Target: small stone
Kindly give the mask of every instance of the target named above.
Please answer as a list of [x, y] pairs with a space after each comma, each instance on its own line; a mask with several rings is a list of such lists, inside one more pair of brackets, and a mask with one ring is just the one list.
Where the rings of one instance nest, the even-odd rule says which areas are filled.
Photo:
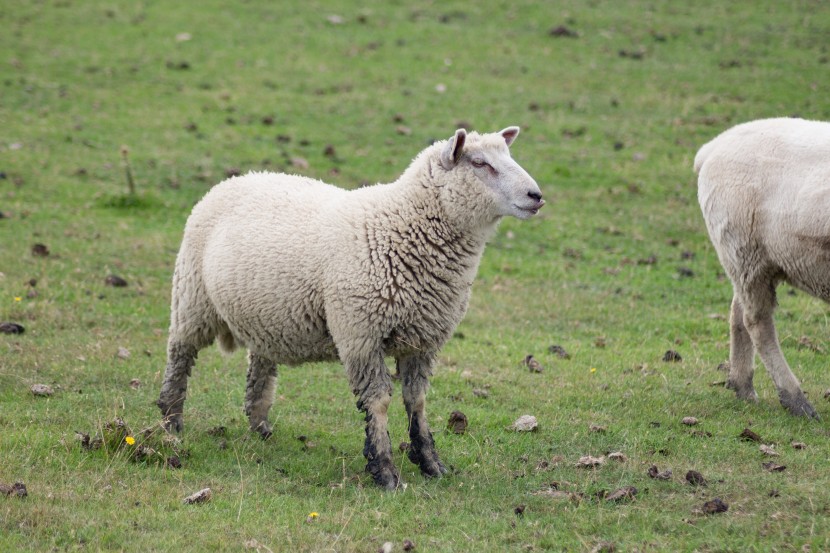
[[699, 422], [697, 418], [691, 416], [687, 416], [682, 419], [682, 424], [689, 426], [693, 426], [698, 424], [698, 422]]
[[22, 334], [25, 332], [25, 328], [21, 325], [17, 323], [9, 322], [0, 322], [0, 333], [7, 334]]
[[688, 483], [693, 486], [698, 486], [703, 487], [707, 486], [707, 482], [701, 473], [693, 470], [689, 470], [686, 475], [685, 478]]
[[739, 438], [745, 441], [761, 442], [761, 438], [758, 434], [747, 428], [746, 428], [739, 434]]
[[727, 512], [728, 510], [728, 505], [719, 498], [715, 498], [712, 500], [708, 501], [703, 504], [702, 509], [703, 513], [708, 514], [713, 514]]
[[551, 36], [559, 38], [579, 38], [579, 33], [563, 25], [560, 25], [550, 29], [548, 33]]
[[415, 549], [415, 545], [411, 540], [407, 539], [405, 539], [402, 544], [403, 550], [407, 552], [411, 551]]
[[764, 469], [770, 472], [782, 472], [786, 469], [786, 465], [781, 465], [771, 461], [769, 462], [761, 463]]
[[560, 345], [551, 345], [548, 349], [548, 353], [554, 354], [558, 357], [562, 359], [570, 359], [571, 357], [569, 353]]
[[13, 496], [20, 498], [25, 498], [28, 494], [25, 484], [22, 482], [16, 482], [10, 485], [6, 484], [0, 483], [0, 495]]
[[183, 499], [183, 503], [188, 504], [193, 504], [202, 503], [206, 502], [210, 500], [212, 496], [212, 492], [210, 488], [205, 488]]
[[117, 352], [116, 355], [119, 359], [124, 359], [124, 360], [129, 358], [131, 354], [129, 350], [127, 348], [123, 347], [119, 347]]
[[31, 386], [31, 391], [33, 395], [40, 397], [48, 397], [53, 395], [54, 391], [50, 386], [43, 384], [35, 384]]
[[523, 364], [528, 367], [529, 371], [533, 373], [541, 373], [544, 369], [540, 363], [535, 359], [533, 355], [529, 354], [523, 359]]
[[310, 166], [309, 162], [304, 158], [298, 156], [291, 159], [291, 163], [293, 167], [302, 170], [308, 169]]
[[664, 355], [662, 359], [665, 362], [681, 362], [682, 358], [680, 354], [673, 350], [667, 350]]
[[617, 451], [619, 452], [613, 452], [608, 454], [608, 459], [610, 459], [619, 462], [625, 462], [627, 461], [627, 457], [624, 453]]
[[647, 475], [651, 478], [659, 480], [671, 480], [673, 474], [671, 469], [668, 469], [662, 472], [661, 473], [656, 465], [651, 465], [647, 471]]
[[474, 396], [484, 399], [488, 398], [489, 396], [489, 391], [485, 389], [479, 388], [474, 388], [472, 392]]
[[626, 486], [616, 490], [607, 496], [605, 499], [610, 502], [617, 502], [634, 498], [638, 492], [637, 488], [633, 486]]
[[601, 541], [594, 546], [591, 550], [591, 553], [616, 553], [616, 547], [615, 543], [607, 541]]
[[456, 411], [458, 410], [452, 412], [449, 418], [447, 427], [451, 431], [456, 434], [464, 434], [468, 425], [468, 420], [466, 416], [460, 411]]
[[105, 285], [115, 287], [124, 287], [128, 286], [127, 281], [121, 277], [113, 274], [110, 274], [105, 279]]
[[39, 257], [46, 257], [50, 255], [49, 249], [46, 245], [39, 243], [35, 243], [31, 249], [32, 255]]
[[130, 388], [135, 389], [139, 389], [141, 386], [141, 382], [138, 378], [133, 378], [129, 383]]
[[794, 441], [790, 445], [795, 449], [797, 449], [802, 450], [807, 448], [807, 447], [806, 443], [802, 442]]
[[538, 427], [538, 423], [535, 416], [527, 415], [523, 415], [516, 420], [512, 425], [512, 429], [518, 432], [523, 432], [536, 431]]
[[605, 463], [605, 458], [601, 456], [602, 457], [595, 457], [588, 455], [580, 457], [580, 458], [577, 462], [577, 467], [584, 468], [595, 468]]
[[775, 451], [773, 446], [769, 445], [761, 444], [759, 447], [760, 451], [765, 455], [770, 456], [779, 456], [779, 453]]

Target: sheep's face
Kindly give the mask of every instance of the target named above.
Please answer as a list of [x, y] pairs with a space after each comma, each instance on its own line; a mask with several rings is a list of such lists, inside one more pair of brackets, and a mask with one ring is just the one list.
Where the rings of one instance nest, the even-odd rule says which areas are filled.
[[467, 135], [463, 129], [459, 129], [446, 145], [442, 153], [442, 166], [450, 171], [457, 172], [461, 177], [455, 183], [465, 189], [452, 192], [479, 196], [486, 200], [496, 217], [509, 216], [525, 219], [532, 217], [545, 204], [538, 186], [534, 179], [510, 156], [509, 148], [519, 133], [519, 127], [508, 127], [500, 132], [482, 135], [474, 133]]

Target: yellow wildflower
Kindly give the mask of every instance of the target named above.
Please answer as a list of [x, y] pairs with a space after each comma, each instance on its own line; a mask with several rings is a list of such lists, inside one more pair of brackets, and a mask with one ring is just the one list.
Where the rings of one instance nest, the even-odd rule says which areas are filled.
[[313, 512], [309, 513], [306, 519], [306, 522], [310, 523], [316, 520], [319, 516], [320, 515], [316, 512]]
[[598, 370], [594, 367], [591, 367], [590, 370], [591, 373], [593, 373], [597, 371]]
[[22, 301], [22, 297], [16, 296], [15, 295], [14, 300], [15, 302], [19, 302]]
[[126, 436], [125, 438], [125, 442], [129, 445], [131, 446], [135, 444], [135, 441], [134, 437], [130, 436]]

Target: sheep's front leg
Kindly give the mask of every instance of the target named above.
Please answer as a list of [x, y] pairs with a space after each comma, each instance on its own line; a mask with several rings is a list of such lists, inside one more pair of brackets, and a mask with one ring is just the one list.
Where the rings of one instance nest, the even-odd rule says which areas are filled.
[[181, 342], [170, 342], [168, 346], [168, 356], [166, 369], [159, 399], [156, 403], [161, 410], [164, 420], [163, 424], [167, 430], [181, 432], [183, 428], [183, 406], [186, 396], [187, 380], [190, 375], [197, 356], [197, 348]]
[[346, 360], [345, 364], [353, 392], [358, 396], [357, 407], [365, 413], [366, 435], [363, 453], [367, 460], [366, 471], [370, 473], [376, 484], [388, 490], [395, 490], [399, 484], [399, 476], [392, 459], [391, 441], [388, 431], [388, 407], [391, 401], [392, 389], [392, 381], [381, 354], [376, 354], [369, 360]]
[[409, 460], [419, 466], [424, 475], [432, 477], [439, 477], [447, 472], [446, 468], [441, 462], [436, 450], [432, 434], [429, 428], [425, 413], [425, 398], [429, 385], [428, 379], [431, 374], [431, 359], [413, 356], [398, 360], [398, 370], [401, 378], [403, 397], [409, 423], [410, 447], [408, 453]]
[[753, 383], [755, 350], [749, 333], [744, 323], [744, 312], [737, 294], [732, 301], [730, 319], [730, 364], [726, 387], [735, 391], [738, 398], [753, 401], [757, 400], [757, 394], [754, 389]]
[[244, 408], [249, 420], [251, 430], [258, 432], [262, 438], [266, 439], [272, 435], [272, 429], [268, 419], [268, 414], [274, 402], [275, 396], [277, 373], [276, 363], [262, 356], [249, 352], [249, 364]]
[[744, 303], [744, 323], [760, 356], [772, 378], [776, 386], [781, 404], [794, 415], [818, 418], [817, 412], [806, 398], [797, 379], [788, 365], [781, 350], [773, 320], [774, 303], [762, 305], [750, 311], [746, 303]]

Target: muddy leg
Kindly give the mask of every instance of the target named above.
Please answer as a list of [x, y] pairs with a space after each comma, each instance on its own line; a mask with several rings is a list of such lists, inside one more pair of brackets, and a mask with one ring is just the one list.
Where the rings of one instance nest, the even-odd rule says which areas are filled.
[[755, 348], [744, 322], [744, 312], [737, 294], [733, 298], [732, 302], [730, 320], [730, 367], [726, 387], [735, 391], [737, 398], [756, 401], [758, 397], [753, 386]]
[[168, 360], [165, 375], [157, 405], [161, 410], [164, 421], [165, 428], [171, 431], [181, 432], [183, 428], [182, 412], [187, 390], [187, 380], [195, 363], [197, 349], [193, 346], [178, 342], [168, 344]]
[[258, 432], [263, 439], [270, 437], [272, 433], [271, 425], [268, 420], [268, 413], [274, 402], [277, 376], [277, 369], [275, 363], [264, 357], [249, 352], [249, 366], [247, 376], [247, 384], [244, 409], [249, 421], [251, 430]]
[[753, 312], [745, 311], [744, 320], [747, 329], [762, 359], [776, 386], [781, 404], [793, 415], [818, 418], [818, 414], [806, 398], [797, 379], [786, 362], [780, 347], [772, 316], [772, 309], [764, 311], [760, 310]]
[[371, 474], [376, 484], [388, 490], [395, 490], [399, 484], [399, 475], [393, 463], [390, 437], [388, 431], [387, 411], [391, 401], [392, 381], [383, 359], [382, 352], [363, 360], [347, 360], [345, 364], [353, 392], [358, 396], [357, 407], [365, 413], [366, 429], [366, 436], [363, 454], [367, 460], [366, 471]]
[[408, 454], [410, 461], [419, 466], [424, 475], [432, 477], [438, 477], [448, 472], [438, 457], [433, 438], [428, 425], [425, 413], [425, 397], [429, 384], [428, 378], [431, 374], [431, 359], [414, 356], [398, 360], [398, 369], [401, 377], [403, 397], [409, 423], [410, 448]]

